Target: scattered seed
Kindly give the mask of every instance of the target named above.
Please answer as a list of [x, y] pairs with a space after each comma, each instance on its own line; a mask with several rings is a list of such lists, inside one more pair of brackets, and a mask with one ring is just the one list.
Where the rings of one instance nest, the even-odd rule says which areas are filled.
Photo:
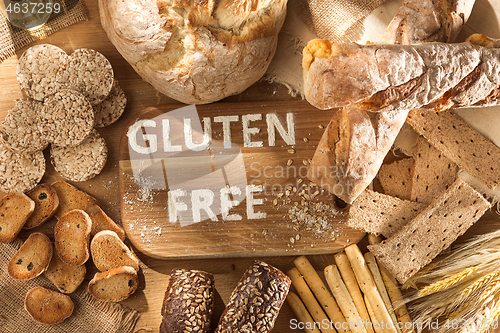
[[291, 166], [293, 164], [293, 160], [291, 159], [290, 158], [287, 162], [287, 166]]

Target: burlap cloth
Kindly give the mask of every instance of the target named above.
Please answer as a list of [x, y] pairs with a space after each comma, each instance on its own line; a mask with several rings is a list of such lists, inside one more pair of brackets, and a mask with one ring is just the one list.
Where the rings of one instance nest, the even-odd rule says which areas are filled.
[[35, 29], [25, 30], [21, 29], [10, 24], [6, 16], [0, 14], [0, 62], [14, 55], [16, 51], [33, 42], [45, 38], [51, 34], [73, 24], [81, 21], [88, 20], [86, 8], [83, 2], [79, 0], [54, 0], [54, 4], [58, 2], [61, 6], [61, 12], [51, 14], [47, 22], [40, 27]]
[[7, 244], [0, 243], [0, 332], [11, 333], [47, 333], [51, 332], [84, 333], [131, 333], [140, 315], [136, 310], [126, 308], [118, 304], [98, 301], [88, 294], [87, 289], [83, 285], [78, 288], [76, 292], [70, 295], [75, 305], [73, 314], [62, 323], [50, 326], [38, 323], [32, 319], [28, 312], [24, 308], [24, 299], [27, 291], [36, 286], [41, 286], [56, 290], [49, 280], [42, 275], [29, 281], [18, 281], [11, 278], [6, 271], [8, 262], [22, 244], [21, 240]]

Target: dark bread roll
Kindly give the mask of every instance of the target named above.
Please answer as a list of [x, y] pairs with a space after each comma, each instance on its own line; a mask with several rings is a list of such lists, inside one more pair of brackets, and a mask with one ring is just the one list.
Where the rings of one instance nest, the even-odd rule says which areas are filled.
[[160, 327], [159, 333], [194, 332], [210, 332], [210, 323], [214, 306], [214, 278], [212, 274], [197, 270], [174, 269], [171, 273], [169, 284], [165, 293], [163, 304], [161, 312], [163, 318]]
[[216, 333], [247, 332], [260, 332], [265, 333], [271, 331], [274, 325], [276, 319], [289, 291], [291, 281], [282, 271], [262, 261], [256, 260], [246, 271], [233, 291], [229, 301], [223, 313], [215, 331]]

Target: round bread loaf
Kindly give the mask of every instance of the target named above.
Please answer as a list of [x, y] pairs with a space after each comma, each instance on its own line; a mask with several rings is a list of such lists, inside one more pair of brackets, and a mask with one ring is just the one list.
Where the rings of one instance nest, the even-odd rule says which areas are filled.
[[278, 34], [286, 15], [286, 0], [255, 0], [245, 1], [225, 0], [187, 1], [145, 0], [141, 1], [125, 0], [99, 0], [101, 23], [109, 38], [121, 54], [132, 66], [141, 77], [159, 91], [172, 98], [187, 104], [200, 104], [213, 102], [228, 96], [240, 93], [261, 78], [265, 73], [276, 49]]

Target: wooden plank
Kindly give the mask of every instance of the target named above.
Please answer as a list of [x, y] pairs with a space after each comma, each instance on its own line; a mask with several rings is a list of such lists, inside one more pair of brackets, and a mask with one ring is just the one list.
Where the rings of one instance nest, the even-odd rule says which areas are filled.
[[[319, 111], [304, 101], [274, 102], [238, 103], [224, 102], [194, 106], [163, 105], [141, 111], [124, 129], [120, 146], [120, 182], [122, 223], [131, 242], [143, 253], [156, 258], [199, 258], [332, 253], [361, 239], [364, 233], [343, 226], [346, 214], [334, 205], [334, 197], [306, 179], [308, 163], [330, 117], [330, 112]], [[204, 134], [207, 144], [203, 146]]]

